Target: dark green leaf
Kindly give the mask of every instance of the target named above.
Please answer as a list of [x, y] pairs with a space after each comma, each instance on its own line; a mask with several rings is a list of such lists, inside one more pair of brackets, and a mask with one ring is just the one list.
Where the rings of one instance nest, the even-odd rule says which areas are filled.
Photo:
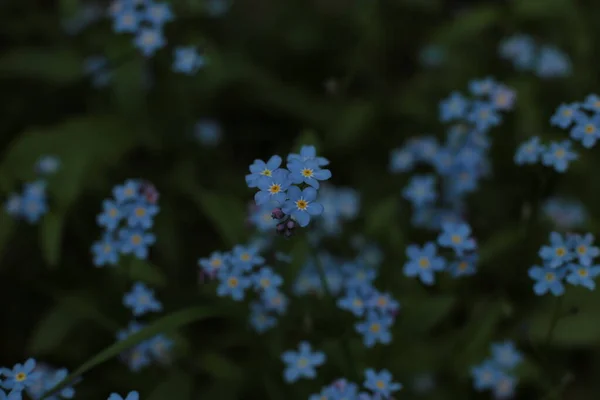
[[0, 74], [7, 76], [23, 76], [61, 83], [67, 83], [75, 81], [82, 77], [82, 60], [77, 54], [70, 50], [53, 48], [21, 48], [5, 54], [0, 57]]
[[397, 196], [391, 196], [384, 199], [378, 203], [371, 209], [366, 218], [366, 222], [365, 233], [369, 235], [381, 234], [388, 231], [391, 223], [398, 217], [399, 200]]
[[211, 376], [216, 380], [221, 380], [240, 381], [244, 376], [244, 371], [232, 361], [228, 359], [224, 356], [217, 353], [211, 352], [203, 355], [199, 358], [198, 363], [200, 367], [203, 371]]
[[169, 314], [149, 324], [145, 328], [121, 341], [110, 346], [94, 356], [84, 363], [66, 378], [42, 396], [42, 400], [58, 390], [68, 385], [83, 374], [101, 364], [117, 356], [132, 347], [161, 333], [168, 333], [196, 321], [208, 318], [218, 314], [216, 308], [209, 309], [205, 307], [192, 307], [187, 309]]
[[126, 267], [128, 270], [129, 279], [133, 281], [140, 281], [150, 285], [160, 287], [166, 285], [166, 278], [163, 272], [158, 266], [154, 265], [147, 261], [138, 259], [133, 257]]
[[59, 305], [46, 314], [37, 325], [35, 331], [30, 340], [29, 345], [29, 352], [33, 355], [40, 355], [49, 353], [55, 350], [65, 339], [71, 330], [76, 326], [80, 319], [63, 306]]
[[450, 311], [456, 302], [455, 296], [431, 296], [426, 298], [411, 298], [404, 302], [400, 318], [404, 320], [403, 324], [406, 328], [419, 333], [426, 332], [447, 315]]
[[174, 399], [189, 400], [192, 398], [193, 384], [192, 376], [183, 372], [172, 372], [166, 380], [157, 386], [147, 399], [150, 400], [161, 400], [173, 398]]
[[433, 42], [446, 46], [458, 45], [466, 39], [471, 40], [478, 37], [485, 31], [493, 27], [498, 21], [501, 14], [500, 8], [496, 5], [485, 5], [466, 9], [453, 19], [453, 23], [443, 26], [434, 37]]
[[41, 235], [41, 243], [42, 253], [46, 261], [50, 267], [55, 267], [58, 265], [62, 241], [64, 220], [64, 215], [53, 212], [50, 212], [44, 216], [41, 225], [40, 233]]
[[510, 249], [524, 238], [524, 231], [519, 227], [511, 227], [494, 233], [493, 236], [483, 243], [480, 247], [479, 256], [480, 254], [479, 263], [482, 265], [492, 260]]

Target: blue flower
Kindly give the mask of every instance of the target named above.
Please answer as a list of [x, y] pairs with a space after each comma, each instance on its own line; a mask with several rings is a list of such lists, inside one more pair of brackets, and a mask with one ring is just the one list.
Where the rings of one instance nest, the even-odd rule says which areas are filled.
[[397, 312], [400, 308], [400, 304], [388, 293], [380, 293], [376, 291], [370, 295], [366, 305], [370, 310], [375, 310], [381, 313], [393, 313]]
[[233, 300], [238, 301], [244, 300], [245, 290], [251, 286], [252, 282], [246, 277], [242, 275], [241, 270], [237, 268], [234, 268], [229, 271], [227, 270], [221, 270], [218, 272], [219, 284], [217, 288], [217, 294], [221, 297], [230, 296]]
[[166, 3], [152, 3], [152, 2], [146, 5], [144, 16], [145, 20], [146, 20], [155, 25], [161, 26], [162, 25], [173, 20], [174, 18], [173, 14], [170, 7], [170, 4]]
[[402, 389], [402, 385], [399, 383], [393, 382], [391, 373], [388, 370], [384, 369], [379, 372], [375, 372], [375, 370], [371, 369], [367, 369], [365, 372], [365, 378], [364, 387], [370, 390], [375, 393], [383, 396], [387, 399], [394, 392], [398, 391]]
[[183, 73], [191, 75], [197, 72], [205, 63], [204, 57], [198, 53], [197, 49], [193, 46], [189, 46], [185, 47], [178, 47], [174, 49], [174, 59], [172, 68], [174, 72]]
[[255, 303], [251, 305], [250, 319], [250, 323], [257, 333], [263, 333], [273, 327], [277, 324], [277, 319], [273, 316], [269, 315], [268, 310], [260, 303]]
[[412, 203], [414, 207], [422, 207], [435, 201], [437, 197], [437, 194], [435, 190], [436, 181], [436, 177], [432, 175], [414, 175], [411, 179], [407, 187], [402, 191], [403, 197]]
[[496, 384], [501, 375], [501, 371], [498, 367], [497, 364], [490, 361], [486, 361], [478, 366], [472, 368], [471, 373], [474, 380], [474, 388], [478, 391], [480, 391], [493, 388]]
[[262, 267], [258, 272], [251, 277], [253, 283], [256, 289], [257, 290], [261, 290], [267, 292], [272, 291], [276, 291], [282, 285], [283, 281], [282, 277], [274, 272], [271, 268], [267, 267]]
[[346, 293], [345, 297], [340, 298], [337, 300], [337, 304], [341, 309], [349, 311], [357, 317], [361, 317], [365, 311], [365, 301], [362, 294], [357, 290], [351, 290]]
[[129, 293], [126, 293], [123, 298], [123, 304], [128, 308], [132, 310], [134, 316], [138, 317], [150, 312], [158, 312], [162, 310], [162, 305], [154, 296], [154, 291], [150, 289], [143, 283], [137, 281]]
[[469, 89], [472, 94], [476, 96], [483, 96], [490, 95], [493, 91], [497, 84], [495, 80], [491, 77], [487, 77], [483, 79], [475, 79], [469, 82]]
[[552, 221], [556, 226], [563, 230], [567, 230], [579, 227], [583, 225], [587, 219], [587, 215], [586, 211], [581, 203], [559, 198], [549, 198], [543, 205], [543, 211], [546, 217]]
[[515, 164], [519, 165], [530, 164], [534, 164], [539, 161], [541, 156], [546, 150], [545, 146], [540, 143], [540, 138], [536, 135], [520, 145], [516, 152], [514, 159]]
[[439, 110], [440, 120], [442, 122], [446, 122], [463, 119], [466, 115], [466, 111], [469, 104], [468, 100], [464, 96], [458, 92], [452, 92], [449, 97], [445, 99], [440, 102]]
[[542, 163], [546, 166], [552, 166], [558, 172], [564, 172], [567, 170], [569, 162], [577, 159], [578, 157], [576, 153], [571, 150], [571, 142], [567, 140], [560, 142], [552, 142], [549, 147], [547, 151], [543, 154], [542, 159]]
[[572, 241], [571, 246], [573, 247], [575, 255], [578, 259], [579, 263], [584, 266], [589, 266], [593, 263], [593, 259], [600, 255], [600, 249], [592, 244], [595, 239], [593, 234], [589, 233], [585, 235], [571, 235], [570, 240]]
[[550, 246], [542, 246], [539, 252], [539, 256], [547, 263], [550, 268], [557, 268], [570, 261], [574, 258], [574, 254], [572, 253], [568, 239], [563, 238], [561, 234], [557, 232], [551, 232], [549, 237], [550, 239]]
[[315, 146], [309, 145], [305, 145], [301, 147], [300, 154], [294, 154], [292, 153], [288, 155], [287, 160], [289, 162], [295, 160], [304, 162], [305, 161], [314, 159], [319, 167], [325, 166], [329, 164], [329, 160], [323, 157], [318, 157], [316, 154], [316, 150]]
[[93, 262], [95, 266], [100, 267], [106, 265], [115, 265], [119, 262], [119, 257], [120, 243], [114, 241], [109, 235], [105, 235], [100, 241], [95, 242], [92, 246], [92, 252], [94, 257]]
[[53, 174], [57, 172], [60, 167], [60, 160], [57, 156], [47, 155], [39, 158], [36, 164], [36, 171], [41, 174], [47, 175], [48, 174]]
[[289, 177], [289, 172], [286, 170], [280, 169], [274, 172], [271, 177], [266, 177], [257, 181], [257, 185], [260, 191], [256, 193], [254, 198], [257, 205], [262, 205], [268, 202], [275, 202], [281, 204], [283, 204], [287, 198], [287, 194], [286, 193], [291, 184]]
[[325, 361], [325, 355], [321, 351], [313, 352], [309, 342], [303, 341], [299, 343], [298, 351], [287, 351], [282, 354], [282, 360], [286, 365], [284, 372], [284, 378], [287, 383], [292, 383], [302, 378], [314, 379], [316, 376], [316, 368], [322, 365]]
[[369, 348], [373, 347], [377, 343], [388, 344], [392, 341], [392, 336], [390, 330], [394, 320], [391, 316], [374, 312], [369, 312], [363, 322], [359, 322], [355, 324], [355, 330], [363, 336], [363, 342], [365, 346]]
[[194, 127], [194, 135], [196, 139], [203, 145], [208, 146], [216, 146], [220, 142], [222, 135], [222, 131], [220, 126], [218, 122], [213, 120], [208, 119], [204, 119], [197, 122]]
[[411, 277], [418, 276], [423, 283], [427, 285], [432, 285], [435, 281], [435, 271], [442, 271], [445, 267], [445, 260], [441, 257], [437, 256], [437, 249], [435, 244], [431, 242], [425, 244], [421, 249], [416, 245], [409, 245], [406, 250], [406, 253], [409, 259], [405, 264], [403, 270], [405, 275]]
[[148, 233], [137, 229], [124, 229], [119, 232], [121, 242], [121, 252], [124, 254], [134, 254], [139, 259], [146, 259], [148, 255], [148, 247], [155, 243], [155, 237], [152, 233]]
[[41, 373], [34, 371], [37, 362], [32, 358], [28, 358], [23, 365], [19, 363], [14, 365], [12, 369], [5, 368], [1, 369], [1, 375], [4, 375], [7, 379], [2, 382], [2, 386], [6, 389], [9, 389], [17, 392], [25, 389], [32, 385], [35, 380], [39, 378], [40, 374]]
[[3, 391], [5, 390], [0, 389], [0, 400], [22, 400], [22, 392], [20, 391], [12, 391], [7, 394]]
[[141, 16], [136, 10], [132, 9], [125, 9], [120, 12], [114, 16], [113, 30], [117, 33], [135, 33], [139, 28], [141, 20]]
[[154, 358], [159, 359], [157, 360], [165, 361], [169, 359], [170, 351], [174, 344], [174, 342], [163, 334], [159, 334], [150, 339], [146, 342], [148, 350]]
[[286, 296], [282, 292], [275, 290], [270, 291], [262, 292], [260, 296], [263, 306], [269, 311], [273, 311], [281, 315], [285, 314], [288, 304], [288, 300]]
[[590, 290], [594, 290], [596, 286], [594, 280], [600, 273], [600, 266], [587, 266], [571, 264], [567, 267], [570, 273], [566, 277], [566, 281], [571, 284], [577, 286], [584, 286]]
[[320, 168], [316, 159], [310, 159], [302, 161], [298, 160], [293, 160], [287, 163], [287, 167], [290, 172], [289, 177], [292, 183], [296, 184], [305, 183], [319, 190], [319, 181], [328, 180], [332, 175], [330, 171], [326, 169], [320, 169]]
[[151, 56], [159, 49], [166, 45], [166, 41], [163, 35], [162, 29], [154, 28], [141, 28], [137, 33], [137, 35], [134, 40], [134, 45], [139, 48], [143, 55], [147, 57]]
[[259, 255], [256, 247], [251, 246], [243, 247], [245, 246], [236, 245], [232, 250], [229, 260], [233, 266], [237, 267], [241, 270], [246, 272], [251, 271], [254, 266], [260, 265], [264, 263], [264, 258]]
[[442, 226], [442, 232], [438, 238], [438, 243], [440, 246], [450, 248], [454, 250], [458, 256], [462, 256], [465, 251], [470, 251], [475, 250], [476, 246], [474, 239], [470, 238], [471, 230], [470, 225], [463, 223], [444, 223]]
[[152, 227], [153, 223], [153, 217], [157, 214], [159, 210], [158, 206], [153, 204], [149, 204], [144, 201], [138, 201], [137, 203], [131, 206], [131, 210], [130, 214], [128, 218], [128, 225], [133, 228], [138, 228], [148, 229]]
[[134, 199], [137, 197], [140, 189], [140, 183], [134, 180], [128, 180], [122, 185], [117, 185], [113, 190], [113, 194], [117, 202], [117, 203], [121, 204]]
[[594, 94], [589, 94], [582, 105], [582, 108], [595, 113], [599, 113], [600, 111], [600, 98], [598, 95]]
[[585, 148], [590, 148], [594, 146], [596, 142], [600, 137], [600, 115], [595, 115], [591, 117], [582, 114], [576, 118], [575, 125], [571, 130], [570, 136], [574, 139], [579, 140]]
[[476, 266], [478, 258], [477, 254], [470, 254], [462, 257], [458, 260], [454, 262], [450, 265], [450, 272], [453, 277], [457, 277], [466, 276], [472, 275], [476, 273]]
[[537, 75], [542, 78], [549, 78], [562, 77], [570, 75], [572, 70], [571, 63], [567, 55], [557, 48], [549, 46], [543, 46], [539, 51], [539, 53], [536, 68]]
[[478, 130], [486, 130], [492, 127], [498, 126], [500, 124], [501, 120], [500, 116], [497, 112], [494, 106], [490, 104], [482, 102], [476, 102], [473, 106], [473, 108], [467, 117], [468, 121], [473, 123]]
[[22, 210], [22, 199], [20, 195], [16, 193], [11, 193], [8, 197], [5, 203], [5, 210], [10, 216], [17, 217], [21, 216]]
[[522, 70], [529, 70], [533, 68], [536, 60], [535, 54], [536, 46], [533, 38], [527, 35], [518, 34], [510, 37], [501, 42], [499, 49], [500, 56], [513, 62], [515, 68]]
[[414, 167], [415, 161], [415, 157], [410, 149], [402, 148], [398, 148], [391, 151], [390, 158], [390, 164], [389, 168], [390, 172], [394, 173], [405, 172], [409, 171]]
[[22, 215], [25, 219], [25, 220], [31, 224], [37, 223], [43, 215], [44, 216], [48, 211], [48, 206], [44, 188], [39, 194], [36, 190], [26, 188], [21, 198], [21, 209]]
[[139, 393], [136, 391], [131, 391], [125, 396], [127, 397], [122, 397], [122, 396], [116, 393], [111, 393], [107, 400], [139, 400]]
[[135, 346], [131, 349], [123, 354], [123, 358], [126, 363], [132, 372], [137, 372], [146, 367], [150, 365], [152, 361], [147, 341], [144, 341]]
[[580, 110], [581, 105], [578, 103], [572, 103], [570, 104], [561, 104], [552, 116], [550, 120], [550, 125], [557, 126], [563, 129], [567, 129], [578, 118], [584, 114]]
[[121, 212], [120, 207], [118, 204], [111, 200], [103, 200], [103, 212], [97, 216], [97, 221], [98, 225], [104, 227], [109, 231], [115, 230], [123, 216]]
[[289, 200], [285, 202], [282, 208], [285, 213], [292, 216], [298, 223], [302, 227], [306, 227], [309, 223], [312, 217], [322, 214], [324, 209], [320, 203], [316, 202], [317, 192], [314, 188], [308, 187], [302, 190], [296, 186], [291, 186], [288, 191]]
[[[45, 392], [53, 388], [65, 379], [68, 375], [68, 369], [61, 369], [56, 371], [49, 377], [44, 377]], [[54, 395], [44, 398], [50, 400], [55, 400], [70, 399], [74, 398], [75, 394], [75, 389], [71, 386], [67, 386]]]
[[504, 373], [500, 373], [492, 389], [493, 392], [496, 399], [502, 399], [511, 398], [514, 396], [515, 388], [517, 383], [517, 379]]
[[269, 178], [271, 178], [275, 172], [279, 174], [281, 170], [278, 168], [281, 166], [282, 160], [280, 156], [274, 155], [265, 163], [264, 161], [257, 159], [250, 165], [249, 169], [251, 173], [246, 175], [245, 179], [247, 184], [249, 188], [253, 188], [258, 187], [258, 181], [264, 181], [269, 182]]
[[510, 341], [505, 341], [501, 343], [495, 343], [491, 345], [491, 351], [493, 359], [498, 365], [504, 368], [512, 369], [522, 362], [523, 358], [521, 354], [516, 348], [514, 342]]
[[553, 295], [558, 296], [562, 295], [564, 292], [564, 286], [561, 282], [565, 275], [565, 271], [560, 269], [556, 269], [555, 268], [534, 266], [529, 269], [528, 273], [531, 278], [537, 282], [534, 285], [534, 292], [538, 295], [542, 295], [550, 291]]

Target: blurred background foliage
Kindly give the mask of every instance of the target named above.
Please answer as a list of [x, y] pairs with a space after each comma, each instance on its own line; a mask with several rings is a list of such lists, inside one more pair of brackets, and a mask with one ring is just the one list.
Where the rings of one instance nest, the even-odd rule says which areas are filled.
[[[330, 322], [318, 299], [292, 300], [291, 309], [276, 329], [261, 337], [247, 328], [248, 307], [215, 296], [213, 286], [198, 284], [197, 258], [246, 242], [254, 232], [244, 223], [253, 193], [243, 184], [248, 165], [255, 159], [286, 154], [306, 142], [331, 160], [332, 184], [356, 188], [361, 194], [361, 218], [347, 225], [342, 235], [326, 245], [348, 256], [351, 236], [362, 233], [384, 250], [382, 289], [390, 290], [403, 306], [394, 328], [394, 341], [387, 349], [366, 350], [357, 336], [351, 342], [360, 367], [388, 368], [406, 387], [398, 398], [473, 399], [490, 397], [473, 392], [468, 368], [486, 358], [491, 341], [513, 338], [528, 359], [520, 373], [519, 398], [593, 399], [599, 394], [600, 294], [570, 287], [562, 302], [567, 314], [557, 325], [551, 346], [545, 342], [555, 298], [534, 296], [527, 272], [552, 227], [539, 216], [540, 204], [552, 194], [580, 199], [588, 210], [587, 231], [598, 234], [600, 182], [592, 172], [599, 166], [597, 149], [586, 152], [565, 179], [532, 167], [516, 167], [512, 161], [516, 145], [532, 135], [558, 139], [565, 134], [549, 127], [548, 119], [560, 102], [578, 101], [598, 87], [600, 7], [595, 2], [566, 0], [483, 1], [401, 0], [233, 0], [224, 16], [211, 16], [209, 3], [198, 0], [172, 0], [176, 20], [166, 26], [167, 47], [148, 60], [138, 54], [128, 35], [115, 35], [105, 17], [70, 35], [64, 26], [87, 5], [81, 0], [26, 1], [6, 0], [0, 4], [1, 163], [0, 188], [4, 197], [34, 178], [33, 165], [42, 154], [60, 156], [62, 167], [49, 183], [51, 210], [38, 225], [27, 225], [0, 213], [1, 365], [11, 365], [30, 357], [73, 370], [115, 340], [115, 332], [127, 325], [130, 317], [120, 301], [132, 280], [143, 280], [156, 288], [167, 313], [192, 306], [202, 307], [207, 317], [176, 331], [178, 357], [170, 368], [155, 366], [134, 374], [115, 357], [87, 372], [78, 388], [78, 399], [104, 399], [109, 391], [139, 390], [144, 399], [304, 399], [345, 372], [334, 345], [339, 336], [353, 327], [349, 317], [344, 327]], [[478, 275], [462, 280], [444, 278], [431, 289], [401, 275], [405, 245], [426, 241], [430, 235], [410, 227], [410, 208], [399, 194], [410, 176], [388, 173], [389, 151], [426, 132], [443, 137], [445, 129], [438, 121], [438, 102], [454, 90], [464, 90], [471, 79], [492, 76], [518, 91], [517, 107], [492, 134], [493, 175], [469, 199], [469, 217], [482, 252]], [[148, 262], [123, 263], [117, 268], [93, 268], [89, 247], [101, 232], [95, 219], [112, 187], [130, 177], [152, 181], [160, 192], [160, 210], [154, 231], [158, 237]], [[514, 33], [527, 33], [568, 53], [574, 67], [571, 77], [547, 80], [517, 70], [498, 56], [498, 43]], [[316, 380], [285, 386], [279, 354], [304, 339], [318, 344], [330, 357]], [[188, 43], [202, 46], [208, 64], [194, 76], [175, 74], [171, 69], [173, 46]], [[275, 247], [294, 256], [291, 266], [277, 265], [290, 283], [307, 253], [306, 238], [302, 235], [292, 240], [277, 240]], [[107, 87], [95, 88], [83, 69], [85, 59], [98, 54], [108, 57], [112, 78]], [[203, 117], [219, 121], [224, 137], [217, 147], [202, 146], [193, 136], [194, 124]], [[438, 387], [427, 395], [418, 395], [411, 382], [422, 373], [433, 373]], [[441, 51], [441, 61], [434, 65], [423, 63], [423, 49], [433, 45]]]

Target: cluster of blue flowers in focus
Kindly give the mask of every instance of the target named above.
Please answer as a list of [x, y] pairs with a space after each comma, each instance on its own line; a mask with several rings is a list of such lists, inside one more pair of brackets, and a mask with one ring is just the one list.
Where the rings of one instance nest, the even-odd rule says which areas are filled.
[[[161, 303], [155, 298], [154, 291], [141, 282], [135, 282], [130, 292], [126, 293], [123, 298], [123, 303], [132, 313], [134, 318], [129, 324], [127, 328], [118, 332], [117, 337], [118, 340], [123, 340], [142, 329], [145, 325], [137, 319], [152, 312], [161, 312], [163, 308]], [[121, 360], [122, 358], [132, 371], [136, 372], [151, 364], [153, 360], [162, 363], [168, 363], [170, 359], [170, 351], [174, 342], [162, 333], [151, 338], [136, 345], [121, 355]]]
[[39, 176], [36, 180], [25, 184], [21, 194], [15, 193], [11, 193], [6, 200], [5, 207], [6, 212], [13, 217], [23, 219], [32, 224], [37, 223], [49, 210], [48, 198], [46, 189], [48, 184], [46, 178], [56, 172], [60, 167], [60, 160], [54, 156], [43, 156], [36, 163], [35, 169]]
[[578, 159], [578, 154], [572, 150], [573, 141], [580, 142], [584, 148], [589, 149], [593, 147], [600, 138], [600, 98], [595, 94], [589, 94], [583, 103], [561, 104], [552, 116], [550, 120], [551, 125], [570, 130], [570, 140], [553, 141], [546, 145], [542, 144], [539, 137], [535, 136], [520, 145], [515, 155], [515, 161], [516, 165], [535, 164], [541, 161], [543, 165], [553, 167], [557, 172], [564, 173], [568, 168], [570, 162]]
[[[68, 374], [68, 369], [55, 369], [45, 365], [37, 364], [33, 358], [30, 358], [22, 364], [18, 363], [11, 368], [0, 368], [0, 400], [21, 400], [24, 398], [30, 398], [34, 400], [40, 399], [44, 394], [66, 378]], [[72, 386], [68, 386], [54, 394], [44, 398], [49, 400], [72, 399], [75, 395], [75, 391]]]
[[331, 384], [323, 388], [320, 393], [310, 396], [308, 400], [318, 400], [327, 399], [340, 400], [345, 399], [368, 400], [382, 400], [393, 399], [392, 394], [402, 389], [403, 385], [394, 381], [391, 373], [385, 369], [379, 371], [369, 368], [364, 371], [365, 379], [362, 387], [370, 392], [361, 391], [358, 385], [345, 379], [338, 379]]
[[132, 255], [139, 259], [147, 259], [150, 247], [155, 241], [155, 236], [149, 231], [152, 227], [159, 208], [157, 204], [159, 194], [152, 184], [138, 180], [128, 180], [122, 185], [118, 185], [113, 190], [114, 198], [103, 201], [103, 212], [97, 216], [97, 224], [105, 230], [101, 239], [92, 245], [93, 261], [95, 266], [116, 265], [119, 261], [121, 255]]
[[465, 207], [465, 196], [477, 189], [479, 181], [490, 173], [490, 166], [488, 154], [491, 144], [488, 132], [494, 127], [498, 126], [502, 120], [501, 112], [511, 110], [514, 106], [516, 95], [514, 91], [506, 86], [498, 83], [491, 78], [470, 81], [469, 90], [475, 99], [470, 99], [458, 92], [454, 92], [440, 103], [440, 122], [453, 124], [448, 130], [445, 145], [440, 145], [435, 137], [429, 136], [411, 139], [406, 145], [391, 152], [390, 169], [391, 173], [403, 173], [411, 171], [420, 164], [431, 165], [437, 174], [420, 174], [412, 177], [402, 193], [404, 198], [413, 205], [413, 224], [418, 227], [438, 230], [443, 222], [461, 222]]
[[507, 38], [499, 44], [499, 51], [500, 57], [511, 62], [517, 70], [526, 71], [533, 71], [538, 77], [546, 79], [551, 78], [557, 78], [569, 76], [572, 72], [572, 66], [568, 55], [563, 52], [555, 46], [545, 45], [538, 45], [530, 35], [518, 34]]
[[256, 160], [250, 167], [250, 174], [246, 175], [247, 187], [259, 189], [254, 197], [257, 207], [268, 205], [272, 208], [272, 217], [280, 222], [276, 226], [276, 232], [286, 237], [291, 237], [297, 225], [301, 227], [306, 227], [313, 217], [322, 215], [324, 208], [317, 200], [317, 192], [320, 187], [320, 181], [328, 180], [331, 176], [331, 171], [321, 168], [329, 164], [328, 160], [322, 157], [317, 157], [315, 146], [303, 146], [299, 154], [289, 154], [287, 158], [287, 169], [281, 168], [282, 158], [276, 155], [271, 157], [267, 162]]
[[532, 266], [529, 270], [529, 275], [535, 282], [533, 289], [538, 296], [550, 292], [556, 296], [562, 295], [565, 291], [563, 280], [574, 286], [582, 286], [591, 290], [595, 289], [595, 279], [600, 273], [600, 266], [594, 264], [594, 259], [600, 255], [600, 249], [594, 245], [594, 236], [590, 233], [583, 235], [568, 233], [564, 235], [557, 232], [550, 232], [550, 244], [540, 248], [539, 255], [543, 262], [542, 266]]

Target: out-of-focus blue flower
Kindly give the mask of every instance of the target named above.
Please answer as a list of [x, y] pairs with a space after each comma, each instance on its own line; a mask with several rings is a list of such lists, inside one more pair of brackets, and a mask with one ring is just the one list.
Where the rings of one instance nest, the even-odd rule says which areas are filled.
[[412, 277], [418, 276], [423, 283], [427, 285], [432, 285], [435, 281], [435, 272], [444, 270], [446, 264], [444, 259], [437, 255], [437, 248], [435, 244], [430, 242], [421, 247], [414, 245], [409, 245], [406, 250], [406, 253], [409, 258], [405, 264], [403, 269], [405, 276]]
[[532, 37], [527, 35], [518, 34], [507, 38], [500, 43], [499, 52], [501, 57], [512, 62], [515, 67], [520, 70], [530, 70], [534, 68], [536, 59], [536, 45]]
[[200, 54], [194, 46], [181, 46], [174, 49], [174, 59], [172, 68], [174, 72], [182, 73], [190, 75], [196, 73], [199, 69], [205, 65], [205, 61], [204, 57]]
[[538, 76], [542, 78], [552, 78], [565, 77], [570, 75], [572, 71], [571, 62], [567, 54], [566, 54], [557, 48], [552, 46], [542, 46], [539, 51], [537, 63], [535, 69]]
[[517, 150], [515, 155], [514, 160], [517, 165], [534, 164], [539, 162], [542, 154], [545, 153], [546, 149], [545, 146], [540, 143], [540, 139], [537, 135], [527, 141], [521, 144]]
[[402, 389], [402, 385], [399, 383], [391, 381], [393, 380], [391, 373], [387, 370], [381, 370], [379, 373], [372, 369], [367, 369], [365, 372], [365, 379], [364, 386], [368, 389], [377, 394], [383, 396], [387, 399], [393, 393], [398, 391]]
[[214, 120], [210, 119], [202, 119], [195, 124], [194, 131], [194, 136], [202, 145], [212, 147], [218, 145], [221, 140], [222, 134], [222, 130], [218, 122]]
[[132, 290], [124, 295], [123, 302], [126, 307], [132, 310], [134, 316], [138, 317], [148, 313], [149, 312], [157, 312], [162, 311], [162, 305], [154, 296], [154, 292], [141, 282], [136, 282], [133, 287]]
[[299, 344], [298, 351], [287, 351], [282, 354], [282, 359], [286, 366], [284, 373], [284, 378], [288, 383], [292, 383], [302, 378], [314, 379], [316, 376], [316, 368], [322, 365], [326, 359], [325, 354], [319, 351], [313, 353], [312, 348], [308, 342], [303, 341]]
[[394, 321], [391, 316], [374, 312], [368, 312], [364, 321], [356, 323], [355, 327], [357, 332], [363, 336], [363, 342], [365, 346], [369, 348], [373, 347], [376, 343], [389, 344], [392, 340], [390, 329]]
[[542, 161], [543, 165], [553, 167], [558, 172], [562, 173], [566, 171], [570, 162], [578, 158], [577, 153], [571, 150], [572, 144], [568, 139], [560, 142], [551, 142], [547, 150], [542, 156]]

